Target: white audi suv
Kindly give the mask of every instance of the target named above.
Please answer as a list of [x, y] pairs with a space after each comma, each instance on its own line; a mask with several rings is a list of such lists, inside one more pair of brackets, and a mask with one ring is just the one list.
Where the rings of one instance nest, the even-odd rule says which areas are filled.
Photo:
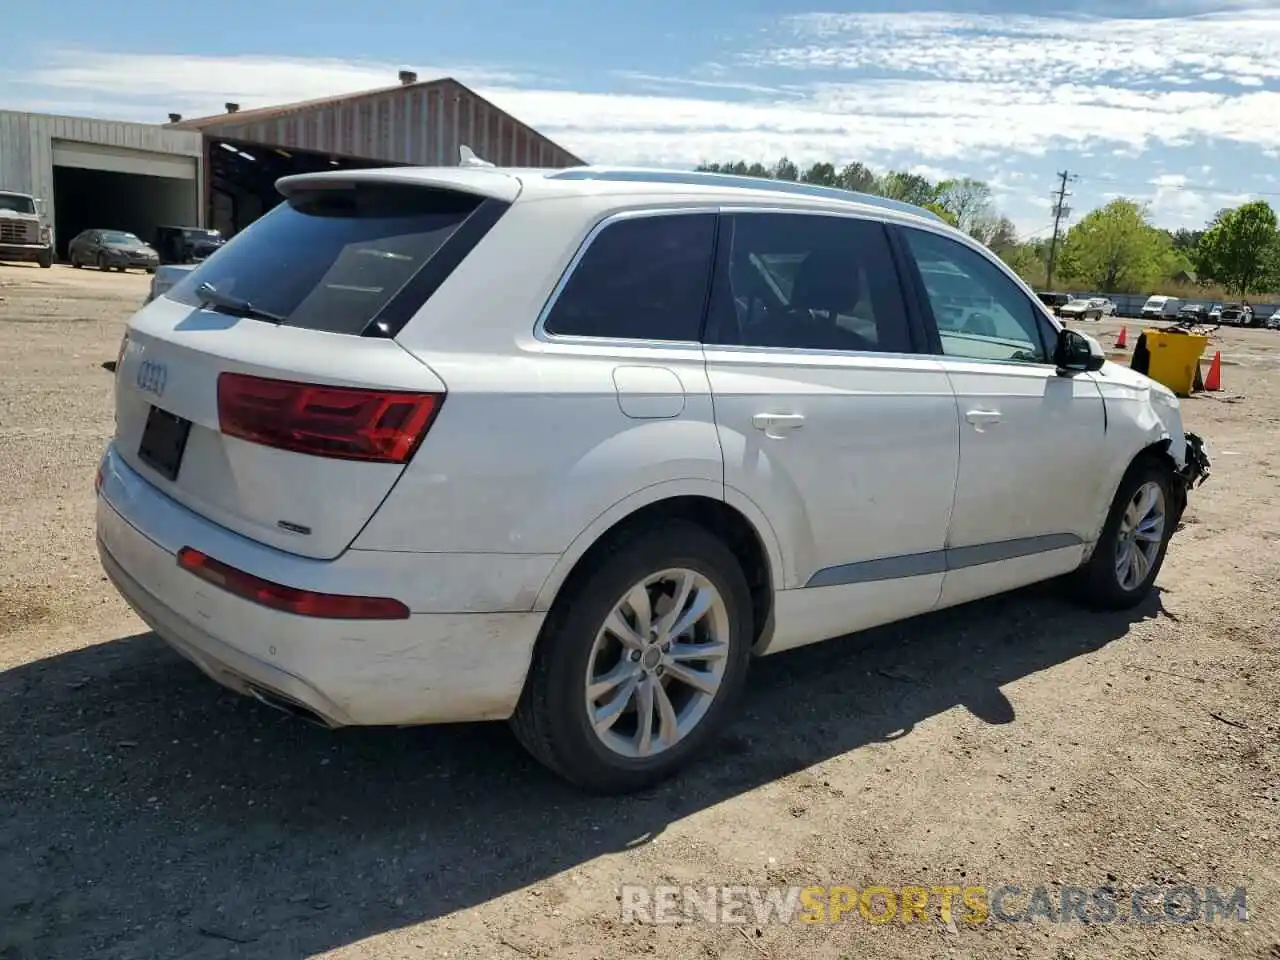
[[117, 430], [98, 472], [97, 536], [103, 565], [120, 592], [158, 635], [225, 686], [329, 726], [509, 720], [523, 744], [549, 768], [591, 791], [631, 791], [673, 773], [726, 726], [752, 659], [1063, 575], [1091, 607], [1130, 607], [1147, 596], [1192, 487], [1208, 473], [1204, 443], [1183, 431], [1176, 396], [1144, 376], [1106, 361], [1096, 342], [1055, 322], [1024, 283], [985, 248], [922, 209], [840, 190], [700, 173], [585, 167], [560, 170], [445, 168], [329, 172], [281, 179], [282, 202], [139, 311], [128, 325], [116, 370]]

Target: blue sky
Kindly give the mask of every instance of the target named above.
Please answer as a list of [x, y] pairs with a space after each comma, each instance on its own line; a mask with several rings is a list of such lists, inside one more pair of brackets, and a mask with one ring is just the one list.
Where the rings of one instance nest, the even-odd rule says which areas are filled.
[[531, 4], [478, 0], [455, 4], [402, 0], [321, 6], [312, 0], [225, 0], [209, 5], [137, 0], [124, 6], [88, 0], [18, 5], [5, 19], [12, 47], [24, 53], [0, 66], [0, 108], [160, 122], [170, 110], [190, 116], [219, 112], [225, 100], [254, 107], [393, 84], [399, 68], [457, 78], [590, 161], [682, 167], [710, 160], [862, 161], [877, 169], [913, 169], [932, 177], [967, 175], [991, 182], [999, 205], [1026, 234], [1046, 234], [1056, 170], [1070, 169], [1077, 215], [1120, 194], [1146, 200], [1160, 225], [1199, 227], [1219, 208], [1261, 196], [1280, 206], [1280, 0], [1127, 0], [1044, 5], [1022, 0], [908, 3], [876, 0], [834, 9], [801, 0], [662, 0], [610, 5], [564, 0]]

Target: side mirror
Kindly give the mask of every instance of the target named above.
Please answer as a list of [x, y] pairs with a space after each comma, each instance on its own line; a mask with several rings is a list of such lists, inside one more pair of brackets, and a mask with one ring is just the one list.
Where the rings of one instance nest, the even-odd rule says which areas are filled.
[[1059, 371], [1063, 373], [1088, 372], [1100, 370], [1107, 360], [1101, 346], [1094, 338], [1069, 328], [1064, 328], [1060, 331], [1054, 354], [1054, 362]]

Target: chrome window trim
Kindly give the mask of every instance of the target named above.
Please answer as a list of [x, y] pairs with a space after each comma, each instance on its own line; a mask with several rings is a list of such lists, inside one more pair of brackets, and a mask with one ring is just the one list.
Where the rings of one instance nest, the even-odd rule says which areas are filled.
[[[565, 268], [539, 314], [534, 327], [534, 338], [544, 343], [620, 347], [702, 347], [699, 340], [668, 340], [648, 338], [595, 337], [575, 334], [555, 334], [547, 331], [545, 325], [551, 313], [576, 270], [594, 242], [606, 229], [619, 222], [650, 217], [667, 216], [720, 214], [720, 205], [699, 204], [694, 206], [650, 206], [636, 207], [606, 215], [592, 226]], [[712, 271], [716, 268], [713, 248]]]

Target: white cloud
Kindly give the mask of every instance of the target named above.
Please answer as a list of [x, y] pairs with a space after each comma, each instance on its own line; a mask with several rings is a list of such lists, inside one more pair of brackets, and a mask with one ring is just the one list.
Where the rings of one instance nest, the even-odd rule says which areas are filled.
[[29, 72], [0, 74], [0, 101], [18, 108], [160, 122], [171, 110], [189, 116], [220, 112], [225, 101], [237, 101], [244, 109], [392, 85], [403, 66], [427, 78], [450, 74], [581, 156], [597, 161], [682, 166], [713, 160], [773, 161], [785, 154], [801, 166], [821, 159], [979, 177], [992, 183], [998, 197], [1039, 220], [1049, 185], [1033, 174], [1015, 186], [1011, 165], [1053, 176], [1045, 156], [1063, 151], [1084, 169], [1114, 157], [1127, 160], [1122, 186], [1135, 193], [1154, 186], [1153, 205], [1177, 218], [1194, 215], [1196, 194], [1154, 176], [1148, 159], [1156, 149], [1233, 144], [1259, 157], [1280, 152], [1280, 8], [1193, 17], [1137, 20], [1045, 16], [994, 17], [940, 13], [803, 15], [755, 37], [752, 48], [719, 52], [681, 77], [658, 72], [615, 71], [569, 85], [559, 76], [483, 64], [419, 65], [271, 56], [195, 56], [178, 53], [42, 51], [27, 58]]

